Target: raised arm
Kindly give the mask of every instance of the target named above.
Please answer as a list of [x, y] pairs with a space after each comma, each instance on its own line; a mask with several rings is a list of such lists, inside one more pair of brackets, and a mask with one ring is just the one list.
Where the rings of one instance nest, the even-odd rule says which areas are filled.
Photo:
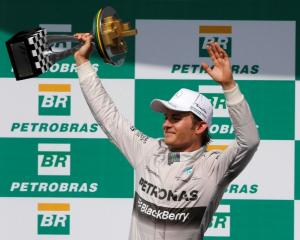
[[214, 66], [213, 68], [209, 67], [207, 63], [203, 63], [202, 66], [211, 77], [222, 86], [226, 99], [228, 109], [235, 132], [235, 141], [224, 151], [220, 154], [218, 158], [213, 164], [218, 181], [221, 181], [226, 184], [233, 180], [245, 167], [249, 162], [254, 154], [259, 144], [259, 137], [255, 122], [254, 120], [248, 104], [244, 97], [240, 91], [238, 86], [234, 80], [232, 75], [230, 59], [225, 51], [216, 43], [213, 43], [208, 46], [208, 52], [213, 62]]
[[89, 57], [92, 50], [92, 35], [88, 33], [82, 34], [74, 34], [76, 38], [85, 44], [76, 52], [74, 54], [75, 61], [77, 65], [80, 87], [95, 119], [99, 124], [105, 133], [110, 139], [121, 151], [126, 157], [134, 168], [138, 163], [141, 158], [142, 159], [141, 155], [146, 153], [151, 144], [156, 144], [155, 140], [149, 138], [136, 129], [126, 120], [123, 117], [120, 113], [109, 95], [106, 91], [92, 66], [89, 61]]

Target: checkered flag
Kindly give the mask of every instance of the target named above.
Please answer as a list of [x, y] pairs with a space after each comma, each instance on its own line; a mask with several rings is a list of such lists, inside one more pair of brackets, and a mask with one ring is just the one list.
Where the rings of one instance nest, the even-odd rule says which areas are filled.
[[29, 31], [23, 31], [18, 33], [9, 40], [6, 43], [7, 48], [14, 71], [15, 76], [17, 80], [20, 80], [35, 77], [47, 71], [53, 65], [53, 61], [50, 59], [50, 55], [51, 51], [48, 49], [47, 38], [47, 33], [46, 29], [41, 28], [37, 28]]
[[46, 29], [41, 29], [36, 32], [33, 36], [28, 38], [28, 44], [30, 45], [31, 49], [31, 53], [36, 69], [40, 69], [42, 73], [46, 72], [52, 65], [53, 64], [50, 60], [49, 55], [47, 55], [45, 51], [48, 50], [47, 47], [47, 33]]

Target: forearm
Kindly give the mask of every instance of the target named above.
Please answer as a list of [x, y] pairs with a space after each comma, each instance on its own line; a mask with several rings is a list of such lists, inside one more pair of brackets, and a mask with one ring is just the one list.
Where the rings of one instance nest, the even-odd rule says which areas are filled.
[[259, 143], [259, 137], [255, 122], [254, 120], [248, 104], [238, 87], [238, 85], [228, 91], [225, 91], [224, 93], [226, 97], [228, 109], [233, 126], [235, 135], [235, 140], [222, 153], [219, 158], [219, 160], [216, 164], [218, 165], [217, 177], [222, 183], [227, 184], [230, 182], [244, 169], [251, 159], [257, 148]]
[[235, 132], [237, 143], [244, 146], [250, 147], [254, 147], [258, 144], [259, 140], [258, 132], [257, 130], [255, 121], [253, 117], [249, 106], [243, 95], [240, 91], [239, 87], [236, 83], [235, 87], [228, 90], [223, 90], [226, 98], [228, 109], [233, 125]]
[[95, 71], [89, 61], [85, 61], [78, 66], [78, 73], [80, 86], [87, 103], [90, 108], [93, 115], [96, 121], [104, 128], [110, 131], [114, 131], [113, 127], [111, 126], [111, 122], [114, 122], [115, 118], [118, 113], [114, 104], [110, 97], [107, 93], [97, 75]]
[[228, 106], [231, 106], [236, 104], [240, 102], [244, 99], [244, 97], [240, 90], [238, 85], [235, 82], [233, 86], [232, 84], [231, 87], [226, 89], [223, 87], [225, 98], [226, 96], [226, 101]]
[[74, 57], [75, 61], [75, 62], [77, 66], [78, 67], [83, 64], [88, 62], [89, 60], [88, 59], [83, 57], [76, 56]]

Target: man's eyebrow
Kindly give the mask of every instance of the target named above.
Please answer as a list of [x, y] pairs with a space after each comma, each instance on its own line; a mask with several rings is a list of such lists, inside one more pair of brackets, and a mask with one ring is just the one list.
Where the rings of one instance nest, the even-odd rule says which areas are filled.
[[[189, 115], [189, 113], [187, 112], [174, 112], [176, 113], [172, 113], [171, 116], [172, 117], [183, 117]], [[164, 113], [164, 116], [167, 116], [169, 114]]]
[[182, 113], [174, 113], [170, 115], [177, 117], [178, 116], [184, 116], [184, 114]]

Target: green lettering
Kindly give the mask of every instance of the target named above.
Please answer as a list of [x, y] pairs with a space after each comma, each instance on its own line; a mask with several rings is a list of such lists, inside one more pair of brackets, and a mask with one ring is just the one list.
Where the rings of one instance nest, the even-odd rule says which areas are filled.
[[256, 193], [258, 190], [258, 185], [256, 184], [252, 185], [251, 185], [250, 189], [250, 193]]
[[221, 225], [221, 228], [225, 228], [226, 218], [226, 216], [217, 216], [216, 219], [214, 226], [214, 228], [218, 228], [219, 225]]
[[23, 132], [27, 132], [28, 131], [29, 123], [23, 123], [21, 128], [20, 131]]
[[13, 123], [11, 129], [12, 133], [14, 130], [18, 130], [16, 129], [20, 128], [21, 124], [19, 123]]
[[251, 68], [251, 72], [249, 73], [253, 74], [257, 74], [259, 70], [259, 65], [253, 65]]
[[173, 73], [179, 70], [180, 70], [181, 66], [178, 64], [174, 64], [172, 67], [171, 73]]
[[186, 64], [185, 63], [182, 67], [181, 73], [188, 73], [189, 69], [189, 66], [191, 65]]
[[241, 189], [240, 189], [239, 193], [248, 193], [248, 188], [246, 184], [242, 185]]
[[239, 72], [240, 66], [238, 65], [232, 65], [232, 73], [238, 74]]
[[248, 65], [244, 65], [246, 66], [243, 66], [240, 72], [242, 74], [243, 73], [248, 74], [249, 72]]
[[87, 132], [88, 130], [86, 122], [85, 124], [83, 124], [79, 131], [82, 132]]

